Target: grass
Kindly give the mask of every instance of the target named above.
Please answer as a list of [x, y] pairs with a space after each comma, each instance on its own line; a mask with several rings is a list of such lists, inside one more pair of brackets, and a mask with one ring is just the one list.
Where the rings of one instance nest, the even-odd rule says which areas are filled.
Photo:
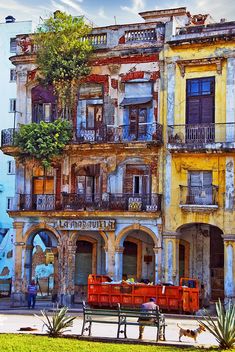
[[[133, 352], [184, 352], [219, 351], [216, 349], [211, 349], [207, 350], [199, 348], [185, 348], [185, 349], [173, 347], [153, 346], [143, 345], [121, 344], [102, 343], [87, 341], [82, 341], [74, 339], [68, 338], [50, 338], [46, 336], [27, 335], [19, 334], [0, 334], [0, 341], [1, 351], [8, 352], [69, 352], [73, 351], [86, 352]], [[229, 350], [231, 351], [235, 351], [235, 350]]]

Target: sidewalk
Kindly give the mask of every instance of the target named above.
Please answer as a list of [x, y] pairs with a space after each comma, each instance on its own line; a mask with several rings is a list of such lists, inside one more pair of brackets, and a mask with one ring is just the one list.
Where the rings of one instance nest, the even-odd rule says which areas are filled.
[[[92, 336], [81, 337], [81, 332], [83, 320], [81, 307], [69, 309], [70, 314], [76, 317], [74, 324], [69, 333], [65, 333], [75, 338], [84, 339], [93, 341], [108, 342], [152, 344], [155, 345], [156, 329], [152, 327], [146, 327], [144, 333], [144, 340], [142, 341], [138, 340], [138, 326], [129, 326], [127, 331], [128, 339], [116, 339], [117, 326], [114, 324], [99, 324], [93, 323], [92, 328]], [[23, 333], [44, 334], [45, 332], [42, 321], [38, 318], [33, 315], [35, 314], [41, 317], [40, 309], [44, 308], [37, 306], [35, 310], [24, 308], [11, 308], [1, 305], [0, 310], [0, 333]], [[175, 346], [182, 348], [186, 347], [195, 346], [211, 347], [213, 345], [218, 345], [215, 339], [209, 332], [205, 332], [199, 335], [198, 339], [198, 343], [195, 344], [193, 340], [187, 337], [182, 337], [182, 342], [179, 342], [178, 335], [179, 329], [177, 325], [178, 324], [184, 328], [192, 330], [196, 329], [199, 325], [194, 316], [180, 315], [166, 314], [166, 321], [167, 325], [166, 330], [166, 342], [159, 342], [156, 344]], [[24, 327], [30, 327], [37, 330], [24, 332], [18, 330]]]

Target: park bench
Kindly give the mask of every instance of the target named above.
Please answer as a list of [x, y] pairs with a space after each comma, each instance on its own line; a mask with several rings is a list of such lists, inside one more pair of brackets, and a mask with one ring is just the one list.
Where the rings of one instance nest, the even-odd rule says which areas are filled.
[[156, 337], [156, 341], [161, 340], [165, 340], [165, 327], [166, 327], [164, 315], [160, 313], [158, 309], [154, 310], [149, 310], [144, 311], [140, 309], [133, 309], [121, 308], [118, 303], [117, 309], [98, 309], [87, 307], [84, 301], [83, 304], [83, 323], [81, 335], [83, 336], [86, 330], [88, 332], [88, 336], [91, 336], [91, 331], [92, 323], [117, 324], [117, 338], [120, 338], [123, 333], [123, 338], [127, 338], [127, 325], [146, 326], [155, 327], [157, 330]]

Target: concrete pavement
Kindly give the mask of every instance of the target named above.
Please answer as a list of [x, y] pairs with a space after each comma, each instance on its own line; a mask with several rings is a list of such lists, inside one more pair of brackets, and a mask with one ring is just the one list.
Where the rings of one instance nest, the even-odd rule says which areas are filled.
[[[8, 310], [2, 310], [0, 313], [0, 333], [27, 333], [46, 334], [45, 327], [43, 329], [43, 322], [38, 318], [34, 316], [34, 314], [41, 315], [38, 309], [33, 310], [23, 309], [12, 309]], [[191, 317], [183, 316], [170, 316], [166, 315], [166, 321], [167, 325], [166, 330], [166, 344], [172, 345], [176, 345], [180, 347], [191, 346], [200, 346], [209, 347], [212, 345], [218, 345], [213, 336], [207, 332], [200, 334], [198, 338], [198, 343], [194, 344], [193, 340], [187, 337], [182, 337], [182, 344], [178, 340], [178, 333], [179, 329], [176, 324], [178, 324], [184, 328], [194, 330], [198, 325], [197, 321]], [[117, 326], [114, 324], [94, 324], [92, 326], [92, 340], [99, 341], [104, 341], [117, 342], [116, 338]], [[73, 311], [69, 314], [77, 316], [72, 327], [70, 332], [65, 334], [76, 335], [76, 337], [81, 334], [82, 322], [82, 312]], [[144, 338], [144, 343], [151, 343], [155, 344], [156, 329], [151, 327], [145, 327]], [[128, 326], [127, 331], [128, 338], [127, 342], [139, 342], [138, 337], [138, 326]], [[19, 328], [30, 327], [38, 330], [27, 332], [21, 332]]]

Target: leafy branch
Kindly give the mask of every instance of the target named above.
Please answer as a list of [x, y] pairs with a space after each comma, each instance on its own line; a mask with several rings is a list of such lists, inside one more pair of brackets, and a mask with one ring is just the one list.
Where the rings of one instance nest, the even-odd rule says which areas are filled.
[[50, 167], [53, 159], [54, 158], [62, 153], [65, 146], [71, 140], [72, 136], [72, 125], [69, 121], [61, 119], [57, 119], [55, 122], [47, 123], [43, 121], [39, 123], [33, 123], [26, 125], [22, 125], [16, 135], [15, 139], [15, 143], [20, 149], [20, 151], [23, 157], [34, 158], [39, 161], [42, 166], [46, 169]]

